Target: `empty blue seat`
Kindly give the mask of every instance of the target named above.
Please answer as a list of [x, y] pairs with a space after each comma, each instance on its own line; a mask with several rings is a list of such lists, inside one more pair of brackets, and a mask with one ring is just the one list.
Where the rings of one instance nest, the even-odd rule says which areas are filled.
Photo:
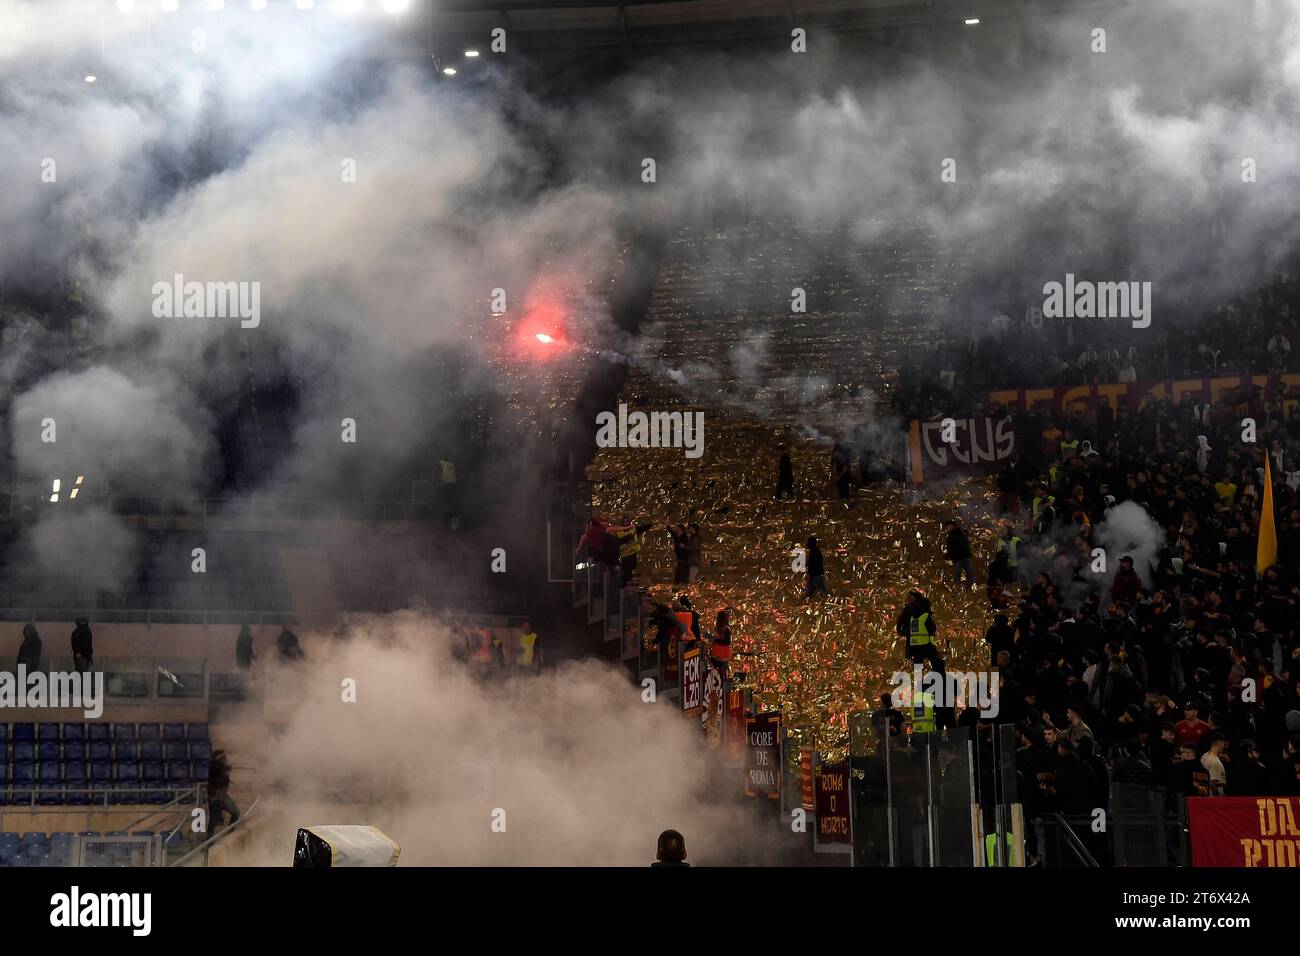
[[19, 834], [10, 832], [0, 833], [0, 867], [8, 867], [15, 866], [21, 847]]
[[192, 742], [199, 741], [210, 743], [208, 724], [186, 724], [186, 736], [188, 740]]
[[115, 723], [113, 726], [113, 742], [131, 741], [138, 740], [135, 725], [127, 723]]
[[165, 781], [164, 768], [162, 762], [147, 762], [142, 764], [142, 777], [145, 785], [144, 802], [153, 803], [165, 803], [169, 799]]
[[163, 734], [162, 739], [165, 741], [184, 741], [186, 738], [185, 725], [180, 723], [167, 723], [163, 725]]
[[192, 761], [191, 766], [191, 779], [197, 783], [207, 783], [209, 776], [209, 763], [206, 761]]
[[60, 740], [60, 727], [59, 723], [43, 722], [38, 725], [37, 740], [42, 742], [47, 741], [54, 741], [56, 742]]
[[25, 847], [35, 845], [46, 846], [49, 842], [49, 838], [47, 834], [43, 832], [27, 832], [22, 834], [20, 841], [20, 846]]
[[34, 762], [36, 750], [34, 742], [28, 741], [26, 742], [15, 742], [13, 746], [12, 760], [14, 763], [25, 762]]
[[205, 741], [190, 744], [190, 759], [194, 762], [207, 762], [211, 760], [212, 750], [210, 743]]
[[0, 751], [4, 750], [4, 745], [8, 742], [9, 726], [7, 723], [0, 723]]
[[138, 745], [133, 742], [124, 742], [116, 745], [116, 760], [126, 762], [133, 762], [138, 761], [139, 757]]
[[110, 728], [108, 724], [102, 723], [90, 723], [87, 728], [87, 739], [91, 742], [106, 742], [110, 741]]
[[59, 763], [44, 763], [39, 766], [36, 802], [41, 805], [58, 805], [63, 803], [63, 794], [60, 767]]
[[166, 764], [167, 778], [169, 782], [175, 785], [186, 785], [189, 781], [189, 767], [188, 762], [179, 760], [175, 761], [170, 761]]
[[64, 723], [62, 730], [63, 739], [65, 743], [85, 742], [86, 738], [86, 729], [84, 724], [80, 723]]
[[61, 744], [57, 741], [43, 741], [38, 744], [38, 759], [42, 764], [47, 763], [53, 763], [57, 765], [61, 758]]
[[138, 782], [141, 778], [140, 764], [135, 763], [118, 763], [116, 766], [116, 779], [120, 782]]
[[84, 805], [89, 803], [90, 797], [88, 790], [89, 786], [85, 764], [80, 762], [72, 762], [64, 764], [65, 802], [72, 805]]
[[90, 778], [93, 783], [101, 783], [110, 781], [112, 776], [110, 765], [106, 762], [100, 761], [93, 761], [90, 765]]
[[107, 762], [112, 758], [111, 745], [105, 741], [96, 741], [89, 744], [89, 757], [92, 762]]
[[63, 745], [63, 754], [62, 758], [65, 763], [70, 762], [83, 762], [86, 758], [86, 745], [81, 741], [71, 742], [65, 741]]
[[50, 865], [64, 867], [72, 866], [72, 850], [75, 837], [72, 833], [58, 832], [51, 835], [49, 856], [46, 861]]
[[111, 796], [112, 792], [110, 783], [106, 782], [92, 780], [90, 784], [90, 801], [93, 806], [104, 806], [111, 802]]
[[167, 741], [163, 743], [163, 759], [166, 761], [187, 761], [189, 756], [188, 751], [187, 744], [183, 742]]
[[12, 725], [12, 738], [14, 742], [21, 742], [34, 743], [36, 738], [35, 724], [31, 723], [17, 723]]
[[137, 804], [143, 802], [141, 793], [137, 783], [118, 782], [114, 789], [114, 801], [118, 803], [129, 804]]
[[14, 763], [11, 771], [12, 787], [12, 802], [16, 804], [24, 804], [30, 802], [36, 780], [36, 765], [30, 762]]
[[139, 744], [139, 756], [142, 761], [160, 761], [163, 759], [162, 752], [162, 744], [158, 741], [141, 741]]
[[140, 723], [137, 728], [136, 737], [137, 741], [161, 741], [160, 725], [151, 723]]

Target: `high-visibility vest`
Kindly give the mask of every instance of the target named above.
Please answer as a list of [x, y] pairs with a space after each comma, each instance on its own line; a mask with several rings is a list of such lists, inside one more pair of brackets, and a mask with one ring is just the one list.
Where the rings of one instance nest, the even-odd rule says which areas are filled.
[[492, 636], [489, 630], [483, 629], [480, 633], [480, 641], [475, 656], [476, 662], [485, 664], [491, 663], [493, 659]]
[[525, 632], [520, 635], [520, 652], [516, 663], [522, 666], [529, 667], [533, 665], [534, 661], [534, 654], [537, 638], [536, 632]]
[[619, 551], [619, 557], [622, 559], [638, 554], [641, 548], [640, 537], [634, 527], [628, 531], [620, 533], [619, 538], [620, 542]]
[[731, 658], [731, 653], [730, 638], [725, 639], [715, 638], [711, 645], [710, 650], [711, 655], [718, 661], [729, 661]]
[[1071, 441], [1062, 441], [1060, 444], [1060, 448], [1063, 460], [1068, 457], [1072, 457], [1066, 455], [1067, 450], [1072, 453], [1078, 450], [1079, 444], [1078, 438]]
[[[992, 833], [985, 836], [986, 861], [985, 866], [993, 866], [997, 865], [996, 855], [997, 847], [996, 833]], [[1015, 840], [1013, 832], [1006, 832], [1005, 836], [1007, 844], [1003, 854], [1002, 866], [1012, 866], [1015, 861]]]
[[1017, 536], [1014, 536], [1010, 539], [1000, 538], [997, 547], [997, 551], [1007, 551], [1007, 563], [1008, 567], [1015, 568], [1018, 562], [1017, 553], [1018, 545], [1021, 539]]
[[930, 623], [930, 612], [924, 612], [911, 618], [908, 625], [909, 631], [909, 646], [921, 646], [933, 644], [933, 629]]
[[914, 700], [912, 708], [912, 718], [911, 729], [912, 733], [934, 733], [937, 729], [934, 704], [934, 695], [927, 692], [919, 695]]

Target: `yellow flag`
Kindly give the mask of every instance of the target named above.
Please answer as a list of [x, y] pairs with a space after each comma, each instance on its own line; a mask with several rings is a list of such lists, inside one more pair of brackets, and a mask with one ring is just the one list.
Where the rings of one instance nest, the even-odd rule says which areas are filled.
[[1261, 574], [1269, 567], [1276, 563], [1277, 555], [1277, 542], [1274, 515], [1270, 457], [1266, 454], [1263, 503], [1258, 535], [1257, 558], [1257, 573]]

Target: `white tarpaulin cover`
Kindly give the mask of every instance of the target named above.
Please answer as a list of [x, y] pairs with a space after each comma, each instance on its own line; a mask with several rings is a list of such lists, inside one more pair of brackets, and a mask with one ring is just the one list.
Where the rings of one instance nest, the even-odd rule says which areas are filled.
[[354, 825], [319, 825], [305, 828], [330, 845], [332, 854], [332, 867], [363, 867], [395, 866], [401, 851], [399, 845], [375, 827]]

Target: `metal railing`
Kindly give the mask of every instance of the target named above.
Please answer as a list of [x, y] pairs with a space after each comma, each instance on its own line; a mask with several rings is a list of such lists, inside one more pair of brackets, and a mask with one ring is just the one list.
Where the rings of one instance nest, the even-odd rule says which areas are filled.
[[243, 626], [297, 624], [299, 618], [291, 611], [256, 611], [104, 608], [19, 606], [0, 608], [0, 621], [14, 622], [71, 621], [79, 617], [85, 617], [97, 624], [143, 624], [147, 626], [170, 624], [197, 624], [207, 626]]
[[[104, 674], [104, 698], [135, 701], [202, 702], [209, 699], [210, 676], [207, 660], [166, 657], [130, 658], [107, 657], [96, 659], [86, 672], [92, 674]], [[49, 675], [75, 673], [74, 658], [56, 656], [48, 658], [40, 672]], [[9, 666], [0, 667], [0, 673], [14, 673]]]
[[0, 521], [11, 520], [25, 509], [49, 507], [68, 508], [100, 507], [122, 516], [198, 521], [200, 527], [206, 527], [208, 521], [256, 520], [397, 522], [415, 520], [426, 516], [427, 505], [411, 500], [405, 501], [252, 497], [245, 498], [227, 497], [206, 498], [113, 494], [79, 494], [77, 499], [49, 502], [49, 489], [0, 492]]
[[190, 865], [192, 860], [201, 859], [202, 865], [206, 865], [210, 850], [219, 842], [226, 841], [235, 834], [246, 831], [254, 817], [262, 798], [258, 797], [253, 802], [245, 813], [240, 816], [238, 820], [220, 829], [201, 844], [190, 851], [177, 860], [168, 865], [172, 867], [178, 867]]

